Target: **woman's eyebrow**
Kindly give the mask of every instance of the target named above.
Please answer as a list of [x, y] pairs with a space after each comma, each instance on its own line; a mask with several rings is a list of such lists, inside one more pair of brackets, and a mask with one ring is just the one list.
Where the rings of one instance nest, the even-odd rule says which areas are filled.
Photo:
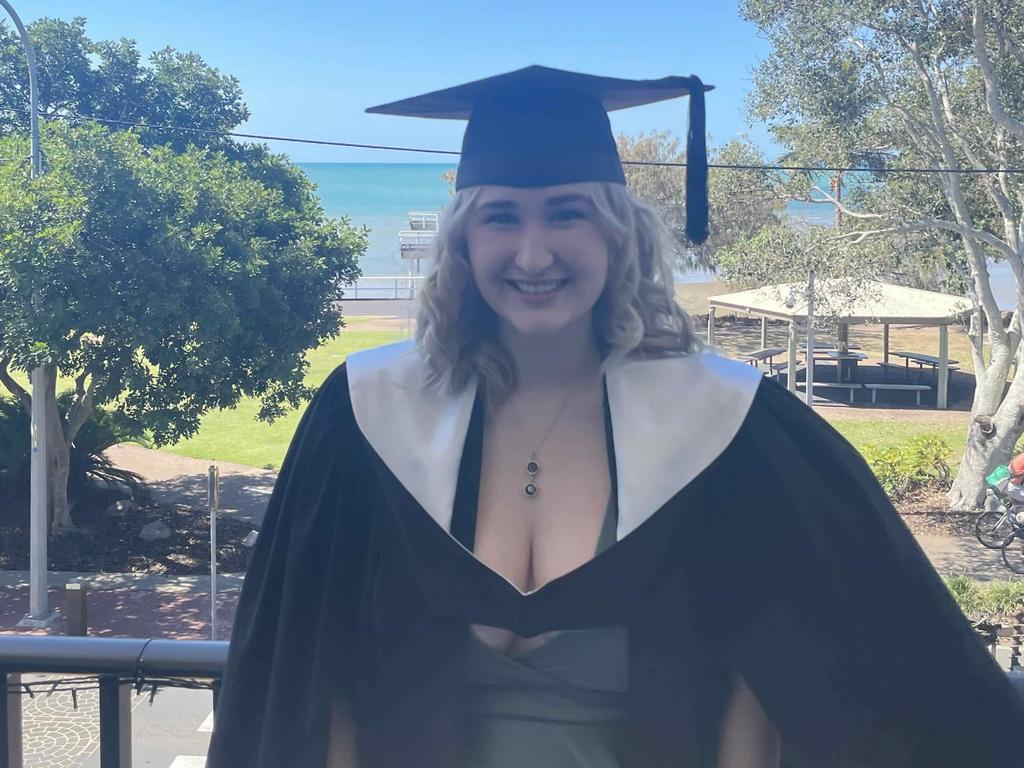
[[480, 210], [509, 209], [513, 209], [518, 207], [516, 202], [509, 200], [497, 200], [483, 203], [478, 206]]
[[589, 201], [585, 196], [577, 193], [548, 198], [545, 202], [545, 206], [551, 207], [568, 203], [588, 203]]

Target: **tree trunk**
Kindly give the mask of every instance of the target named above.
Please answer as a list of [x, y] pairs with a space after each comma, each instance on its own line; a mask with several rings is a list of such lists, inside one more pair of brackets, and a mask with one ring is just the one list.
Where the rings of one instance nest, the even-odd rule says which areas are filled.
[[951, 511], [973, 511], [983, 507], [987, 488], [985, 478], [996, 466], [1006, 463], [1020, 434], [1020, 428], [1009, 434], [1001, 433], [997, 422], [997, 433], [991, 437], [985, 437], [978, 422], [972, 421], [969, 428], [968, 439], [964, 454], [959, 466], [959, 470], [948, 495], [949, 507]]
[[[1024, 367], [1017, 366], [1008, 387], [1006, 381], [1011, 363], [1017, 356], [1017, 342], [1014, 336], [992, 334], [992, 358], [985, 370], [976, 370], [976, 385], [967, 442], [957, 475], [948, 495], [950, 511], [973, 511], [983, 507], [987, 488], [985, 478], [995, 467], [1008, 461], [1024, 430]], [[971, 338], [972, 345], [977, 345], [982, 338], [980, 334]]]

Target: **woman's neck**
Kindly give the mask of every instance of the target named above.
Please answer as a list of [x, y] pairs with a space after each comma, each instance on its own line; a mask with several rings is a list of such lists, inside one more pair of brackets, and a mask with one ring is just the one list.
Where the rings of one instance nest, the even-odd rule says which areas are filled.
[[500, 331], [501, 341], [511, 356], [517, 375], [517, 391], [521, 393], [542, 389], [561, 388], [574, 385], [584, 378], [598, 375], [602, 360], [597, 340], [593, 332], [589, 318], [584, 318], [579, 322], [555, 334], [544, 336], [523, 335], [511, 327], [503, 324]]

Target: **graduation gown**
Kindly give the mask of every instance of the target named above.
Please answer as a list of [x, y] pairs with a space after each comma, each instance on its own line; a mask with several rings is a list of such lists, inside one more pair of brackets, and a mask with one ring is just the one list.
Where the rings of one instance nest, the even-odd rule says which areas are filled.
[[720, 725], [735, 671], [741, 673], [782, 735], [784, 766], [926, 768], [1019, 765], [1024, 705], [978, 639], [857, 451], [800, 400], [749, 366], [710, 353], [610, 362], [605, 373], [619, 514], [616, 543], [582, 566], [526, 594], [473, 556], [471, 531], [480, 474], [483, 414], [475, 385], [452, 397], [424, 387], [423, 356], [411, 341], [356, 353], [328, 377], [305, 412], [277, 479], [241, 595], [207, 763], [208, 768], [318, 768], [325, 763], [331, 705], [343, 701], [353, 714], [360, 768], [462, 768], [461, 712], [468, 627], [472, 623], [503, 627], [525, 637], [556, 629], [621, 626], [628, 628], [629, 718], [622, 768], [714, 768]]

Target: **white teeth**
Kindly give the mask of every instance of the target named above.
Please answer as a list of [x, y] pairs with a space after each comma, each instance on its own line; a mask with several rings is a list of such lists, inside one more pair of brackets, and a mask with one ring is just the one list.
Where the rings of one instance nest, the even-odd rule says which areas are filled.
[[561, 285], [561, 280], [540, 283], [533, 283], [513, 282], [517, 289], [524, 292], [537, 293], [553, 291]]

